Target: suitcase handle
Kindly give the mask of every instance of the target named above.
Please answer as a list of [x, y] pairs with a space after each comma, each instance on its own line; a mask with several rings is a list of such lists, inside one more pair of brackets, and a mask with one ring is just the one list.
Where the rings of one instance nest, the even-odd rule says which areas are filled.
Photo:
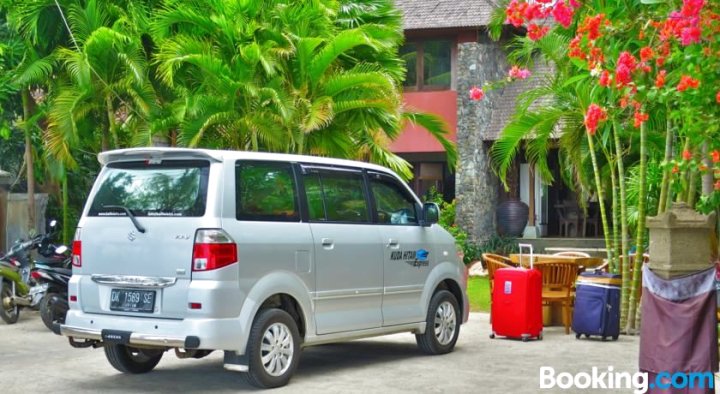
[[519, 263], [521, 268], [524, 265], [522, 264], [523, 258], [523, 252], [522, 254], [523, 249], [528, 249], [529, 251], [530, 265], [530, 269], [533, 269], [533, 262], [534, 258], [533, 253], [533, 245], [529, 244], [518, 243], [519, 253]]

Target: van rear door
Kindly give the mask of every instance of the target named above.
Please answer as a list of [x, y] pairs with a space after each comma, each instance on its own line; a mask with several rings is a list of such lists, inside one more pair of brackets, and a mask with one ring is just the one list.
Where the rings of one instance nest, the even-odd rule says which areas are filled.
[[84, 312], [170, 318], [183, 318], [187, 310], [187, 292], [191, 279], [191, 263], [195, 233], [198, 228], [219, 227], [214, 214], [203, 220], [208, 210], [208, 189], [211, 165], [208, 160], [193, 159], [183, 160], [167, 160], [155, 159], [115, 162], [107, 164], [97, 179], [93, 195], [76, 237], [79, 241], [80, 261], [75, 273], [81, 275], [79, 301]]

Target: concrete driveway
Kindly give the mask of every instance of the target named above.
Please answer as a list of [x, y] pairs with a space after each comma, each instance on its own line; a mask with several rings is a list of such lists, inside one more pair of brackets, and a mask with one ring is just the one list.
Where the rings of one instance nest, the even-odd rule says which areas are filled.
[[[412, 392], [487, 393], [588, 392], [576, 390], [539, 390], [539, 371], [541, 366], [554, 367], [557, 372], [590, 372], [593, 366], [605, 371], [611, 365], [615, 370], [633, 373], [637, 370], [638, 337], [623, 336], [616, 342], [603, 342], [596, 340], [576, 340], [574, 335], [566, 335], [561, 327], [546, 328], [544, 340], [525, 343], [513, 340], [489, 339], [490, 327], [487, 314], [472, 314], [469, 324], [463, 325], [455, 352], [444, 356], [429, 357], [418, 352], [413, 335], [404, 334], [304, 349], [298, 369], [290, 384], [276, 392], [309, 393], [359, 393]], [[73, 349], [67, 343], [67, 339], [50, 333], [43, 325], [37, 313], [23, 311], [19, 322], [11, 326], [0, 323], [0, 352], [3, 361], [0, 368], [0, 393], [119, 393], [136, 392], [231, 393], [254, 390], [235, 372], [225, 371], [222, 367], [222, 352], [216, 352], [203, 359], [178, 360], [173, 353], [167, 353], [154, 372], [143, 375], [123, 375], [109, 366], [101, 349]], [[615, 392], [633, 392], [627, 389]]]

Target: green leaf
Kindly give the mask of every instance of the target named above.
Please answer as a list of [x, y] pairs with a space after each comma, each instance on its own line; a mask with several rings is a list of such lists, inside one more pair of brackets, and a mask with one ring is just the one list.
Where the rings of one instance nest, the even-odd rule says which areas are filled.
[[641, 3], [644, 4], [650, 5], [653, 4], [659, 4], [664, 3], [667, 1], [665, 0], [641, 0]]
[[567, 87], [578, 82], [588, 78], [590, 75], [587, 73], [582, 73], [582, 74], [574, 76], [566, 80], [562, 85], [563, 88]]

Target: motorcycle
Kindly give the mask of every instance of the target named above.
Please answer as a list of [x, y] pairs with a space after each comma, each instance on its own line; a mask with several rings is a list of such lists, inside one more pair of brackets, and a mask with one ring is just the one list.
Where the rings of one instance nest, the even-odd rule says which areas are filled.
[[[56, 255], [56, 247], [50, 243], [52, 232], [45, 234], [40, 234], [27, 241], [17, 240], [6, 254], [0, 257], [0, 317], [6, 324], [15, 324], [19, 317], [21, 308], [26, 307], [37, 309], [48, 288], [47, 284], [37, 285], [31, 275], [33, 263], [30, 253], [37, 248], [39, 255], [46, 257], [48, 262], [58, 262], [68, 257]], [[54, 219], [49, 225], [53, 231], [57, 223]]]
[[68, 284], [72, 275], [71, 258], [69, 250], [66, 246], [62, 245], [56, 248], [55, 253], [58, 256], [64, 256], [64, 260], [59, 263], [52, 263], [37, 261], [31, 275], [37, 284], [36, 286], [45, 286], [45, 294], [40, 301], [39, 306], [41, 318], [46, 327], [52, 331], [54, 323], [64, 324], [66, 315], [69, 308], [68, 299]]

